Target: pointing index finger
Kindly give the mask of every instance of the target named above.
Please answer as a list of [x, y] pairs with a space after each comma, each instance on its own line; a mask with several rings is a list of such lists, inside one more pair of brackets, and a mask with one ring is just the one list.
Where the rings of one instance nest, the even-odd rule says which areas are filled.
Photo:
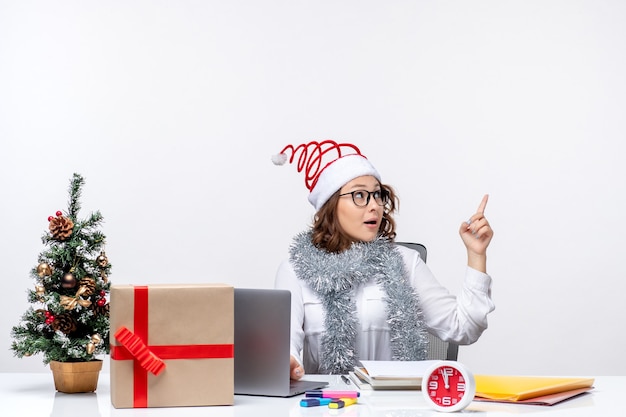
[[487, 204], [489, 195], [487, 194], [485, 194], [477, 210], [478, 213], [484, 214], [485, 209]]

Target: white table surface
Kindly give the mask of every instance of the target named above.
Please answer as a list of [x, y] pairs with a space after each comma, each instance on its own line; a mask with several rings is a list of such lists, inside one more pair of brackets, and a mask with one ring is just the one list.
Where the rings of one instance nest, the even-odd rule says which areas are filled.
[[[235, 396], [234, 406], [130, 409], [116, 409], [111, 405], [109, 374], [101, 373], [96, 393], [66, 394], [56, 392], [51, 373], [0, 373], [0, 415], [4, 416], [97, 417], [122, 416], [200, 416], [223, 417], [292, 416], [296, 417], [335, 416], [355, 417], [361, 416], [408, 417], [443, 416], [447, 414], [434, 412], [427, 407], [420, 391], [377, 391], [363, 390], [358, 404], [341, 409], [330, 409], [326, 407], [300, 408], [299, 402], [303, 395], [289, 398], [273, 398], [250, 396]], [[533, 417], [552, 416], [563, 416], [572, 417], [591, 416], [595, 417], [626, 416], [622, 402], [626, 399], [626, 376], [595, 377], [594, 391], [553, 406], [520, 405], [473, 402], [461, 413], [476, 416], [497, 417], [527, 414]], [[348, 386], [335, 376], [310, 376], [309, 379], [323, 379], [330, 382], [329, 388], [344, 389]]]

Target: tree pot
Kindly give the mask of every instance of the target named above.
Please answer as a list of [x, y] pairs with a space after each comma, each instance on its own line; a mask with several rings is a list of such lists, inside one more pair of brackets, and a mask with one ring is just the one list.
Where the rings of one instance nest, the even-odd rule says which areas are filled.
[[102, 360], [95, 360], [86, 362], [65, 362], [51, 361], [50, 366], [53, 376], [56, 390], [65, 393], [75, 393], [92, 392], [96, 390], [98, 381], [99, 373], [102, 367]]

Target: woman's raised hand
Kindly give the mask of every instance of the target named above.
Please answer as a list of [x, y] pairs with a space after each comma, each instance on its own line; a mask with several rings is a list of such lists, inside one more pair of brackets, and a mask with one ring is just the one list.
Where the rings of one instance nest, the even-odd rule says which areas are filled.
[[485, 195], [482, 200], [475, 214], [472, 215], [468, 221], [462, 223], [459, 230], [460, 235], [468, 251], [468, 266], [486, 273], [486, 250], [490, 243], [493, 236], [493, 231], [484, 214], [488, 199], [488, 195]]

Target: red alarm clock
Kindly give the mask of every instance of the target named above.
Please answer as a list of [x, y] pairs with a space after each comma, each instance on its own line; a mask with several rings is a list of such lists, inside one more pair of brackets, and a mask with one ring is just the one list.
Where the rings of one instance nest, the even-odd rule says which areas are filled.
[[476, 392], [476, 384], [473, 375], [465, 366], [458, 362], [454, 361], [438, 361], [429, 367], [423, 375], [421, 388], [426, 402], [433, 408], [438, 411], [445, 412], [453, 412], [461, 410], [468, 406], [473, 399]]

